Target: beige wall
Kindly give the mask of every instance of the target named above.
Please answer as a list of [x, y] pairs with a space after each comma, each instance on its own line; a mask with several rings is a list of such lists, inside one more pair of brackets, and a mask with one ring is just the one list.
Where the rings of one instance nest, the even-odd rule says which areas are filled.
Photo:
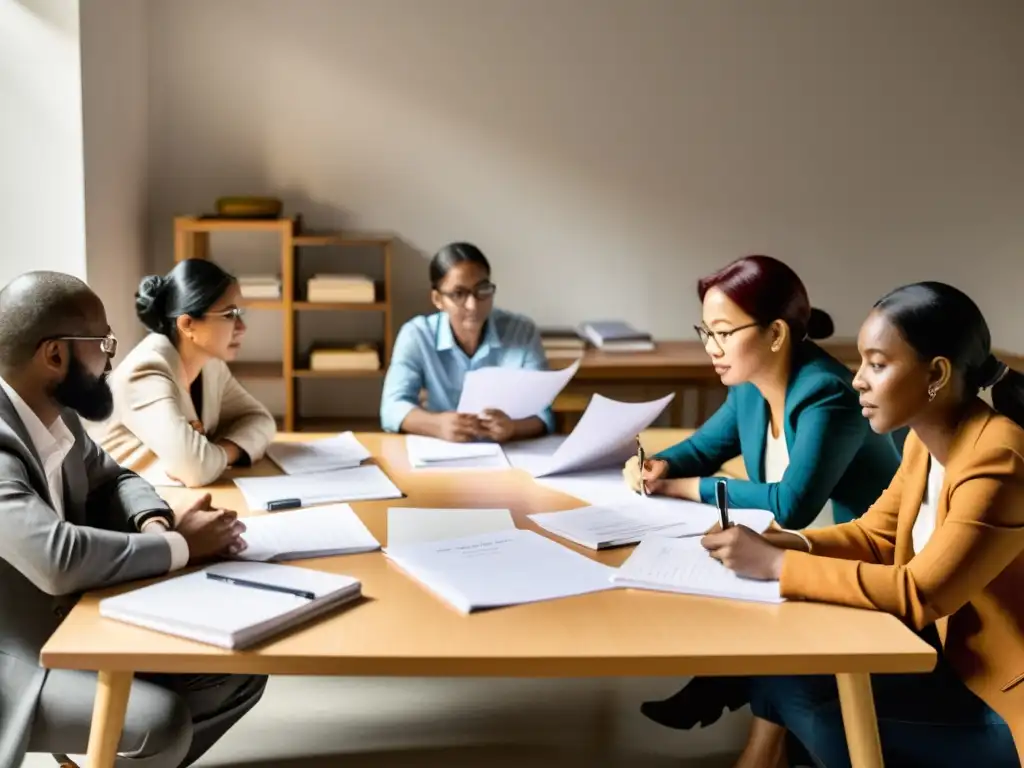
[[126, 351], [142, 337], [144, 329], [135, 316], [133, 297], [146, 265], [148, 128], [147, 0], [127, 2], [119, 0], [88, 0], [81, 8], [82, 77], [85, 166], [87, 275], [90, 284], [104, 301], [110, 324]]
[[[208, 209], [218, 194], [250, 191], [282, 194], [317, 223], [392, 229], [422, 255], [455, 237], [474, 240], [493, 258], [501, 304], [529, 313], [542, 323], [573, 322], [592, 315], [620, 315], [665, 337], [686, 336], [697, 313], [692, 286], [698, 276], [745, 252], [766, 252], [786, 259], [806, 278], [814, 301], [834, 314], [840, 334], [853, 334], [873, 299], [899, 282], [932, 277], [958, 283], [984, 305], [1000, 343], [1024, 350], [1024, 309], [1016, 297], [1024, 236], [1024, 46], [1019, 44], [1024, 4], [1011, 0], [873, 0], [865, 2], [782, 0], [299, 0], [159, 0], [151, 16], [150, 198], [153, 257], [163, 268], [171, 259], [170, 220], [174, 213]], [[425, 266], [410, 256], [398, 275], [406, 301], [425, 290]]]
[[16, 276], [31, 269], [48, 269], [70, 273], [82, 277], [86, 275], [79, 47], [78, 0], [3, 0], [0, 4], [0, 287]]

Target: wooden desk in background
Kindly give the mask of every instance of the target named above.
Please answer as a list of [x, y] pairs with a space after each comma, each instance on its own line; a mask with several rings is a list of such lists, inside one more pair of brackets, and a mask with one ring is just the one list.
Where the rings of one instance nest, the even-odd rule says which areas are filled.
[[[713, 369], [703, 345], [694, 341], [660, 341], [653, 352], [631, 353], [610, 353], [591, 348], [585, 351], [577, 374], [555, 402], [553, 409], [561, 418], [581, 414], [593, 393], [598, 392], [610, 397], [629, 400], [654, 399], [672, 393], [676, 395], [669, 409], [670, 424], [674, 427], [699, 426], [711, 415], [710, 395], [715, 392], [724, 393], [725, 389]], [[821, 347], [855, 371], [861, 364], [855, 339], [836, 339], [818, 343]], [[697, 398], [695, 424], [683, 424], [685, 391], [693, 389]], [[1024, 371], [1024, 357], [997, 350], [997, 356], [1016, 370]], [[553, 369], [567, 368], [576, 358], [555, 356], [548, 359]], [[569, 431], [568, 425], [561, 431]]]
[[[868, 673], [927, 672], [935, 665], [935, 652], [891, 615], [812, 603], [769, 605], [641, 591], [619, 590], [462, 616], [398, 570], [379, 552], [307, 561], [309, 567], [352, 575], [362, 581], [366, 599], [249, 652], [232, 652], [100, 618], [98, 599], [134, 587], [127, 585], [84, 596], [42, 650], [42, 663], [49, 668], [101, 670], [87, 758], [89, 768], [111, 768], [122, 725], [134, 672], [274, 674], [278, 675], [584, 677], [631, 676], [835, 674], [838, 678], [844, 722], [855, 768], [875, 768], [882, 763]], [[352, 505], [379, 542], [386, 542], [386, 510], [393, 506], [510, 508], [519, 527], [535, 529], [527, 514], [579, 507], [582, 502], [544, 487], [519, 470], [457, 473], [417, 472], [410, 470], [402, 437], [365, 434], [359, 437], [407, 498]], [[244, 511], [242, 496], [229, 480], [210, 487], [215, 503]], [[668, 446], [688, 434], [680, 431], [651, 430], [643, 438], [652, 452]], [[617, 566], [629, 555], [628, 547], [598, 553], [573, 547], [602, 562]], [[162, 489], [171, 504], [195, 497], [196, 490]], [[266, 460], [244, 474], [276, 474]], [[725, 469], [740, 474], [743, 469], [733, 464]]]

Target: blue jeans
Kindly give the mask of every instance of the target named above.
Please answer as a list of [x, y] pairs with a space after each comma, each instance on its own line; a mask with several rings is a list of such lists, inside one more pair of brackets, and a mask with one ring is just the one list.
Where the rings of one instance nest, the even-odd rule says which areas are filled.
[[[989, 768], [1019, 768], [1017, 752], [1009, 729], [1004, 720], [966, 687], [940, 657], [937, 669], [924, 675], [893, 674], [872, 676], [872, 686], [885, 765], [889, 768], [966, 768], [970, 766]], [[785, 727], [802, 742], [817, 764], [823, 768], [849, 768], [851, 764], [848, 752], [835, 679], [831, 676], [754, 677], [751, 681], [751, 709], [756, 716]]]

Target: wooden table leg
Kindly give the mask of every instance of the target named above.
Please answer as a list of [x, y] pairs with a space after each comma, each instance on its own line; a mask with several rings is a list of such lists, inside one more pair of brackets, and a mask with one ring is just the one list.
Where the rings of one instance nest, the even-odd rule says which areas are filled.
[[883, 764], [878, 726], [872, 694], [870, 675], [865, 673], [851, 674], [836, 674], [843, 721], [851, 760], [852, 768], [882, 768]]
[[133, 672], [122, 672], [100, 671], [98, 675], [98, 684], [89, 737], [87, 765], [91, 768], [113, 768], [115, 762], [117, 746], [119, 742], [124, 724], [133, 676]]

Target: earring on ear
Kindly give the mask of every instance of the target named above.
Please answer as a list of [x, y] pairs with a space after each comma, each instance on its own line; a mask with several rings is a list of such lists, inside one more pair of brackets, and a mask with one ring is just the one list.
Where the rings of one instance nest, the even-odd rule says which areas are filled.
[[939, 389], [933, 385], [928, 387], [928, 398], [929, 402], [933, 401], [937, 395]]

